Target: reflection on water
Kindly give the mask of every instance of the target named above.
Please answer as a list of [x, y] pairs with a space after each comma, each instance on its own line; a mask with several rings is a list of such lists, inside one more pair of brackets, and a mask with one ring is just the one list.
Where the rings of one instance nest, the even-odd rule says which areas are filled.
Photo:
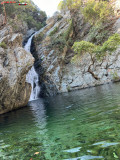
[[120, 159], [120, 87], [119, 83], [112, 85], [107, 85], [64, 94], [49, 98], [36, 100], [36, 101], [29, 102], [28, 107], [0, 116], [0, 160], [66, 160], [87, 160], [91, 159], [112, 160]]
[[46, 120], [47, 116], [46, 118], [46, 112], [43, 101], [44, 100], [40, 99], [35, 101], [31, 101], [27, 104], [30, 106], [31, 106], [31, 110], [33, 115], [35, 118], [34, 117], [34, 122], [35, 122], [37, 127], [40, 128], [40, 132], [44, 134], [45, 134], [46, 130], [47, 132], [46, 125]]

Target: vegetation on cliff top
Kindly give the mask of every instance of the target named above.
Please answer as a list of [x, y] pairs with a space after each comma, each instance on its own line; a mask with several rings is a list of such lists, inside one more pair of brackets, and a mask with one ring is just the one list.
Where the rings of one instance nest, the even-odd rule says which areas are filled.
[[113, 15], [113, 11], [112, 7], [109, 2], [105, 1], [98, 1], [92, 0], [88, 0], [85, 4], [85, 5], [81, 10], [86, 20], [87, 21], [91, 23], [92, 24], [96, 24], [102, 22], [104, 22], [110, 19], [111, 15]]
[[97, 1], [95, 0], [85, 0], [87, 1], [83, 0], [63, 0], [59, 3], [58, 8], [60, 10], [62, 10], [66, 9], [70, 10], [74, 10], [78, 9], [81, 10], [82, 14], [83, 14], [85, 19], [92, 24], [95, 24], [101, 21], [102, 22], [103, 22], [110, 18], [113, 13], [113, 11], [112, 7], [108, 1], [106, 0]]
[[66, 8], [70, 10], [78, 8], [80, 8], [83, 3], [82, 0], [64, 0], [60, 1], [60, 2], [58, 6], [58, 9], [61, 10], [67, 9]]
[[14, 26], [12, 27], [20, 27], [18, 26], [17, 26], [17, 22], [20, 21], [23, 23], [26, 22], [29, 29], [32, 28], [36, 28], [37, 30], [43, 27], [44, 25], [45, 27], [46, 21], [46, 17], [47, 19], [46, 13], [40, 10], [39, 9], [31, 0], [26, 0], [26, 3], [28, 3], [28, 5], [20, 7], [17, 3], [22, 2], [22, 0], [18, 1], [19, 0], [16, 0], [16, 3], [11, 4], [7, 4], [5, 3], [3, 7], [2, 3], [1, 5], [2, 0], [0, 0], [0, 14], [4, 14], [4, 6], [5, 6], [6, 13], [7, 17], [7, 22], [11, 24], [12, 25]]
[[[80, 57], [78, 57], [84, 53], [91, 53], [89, 54], [95, 53], [97, 57], [98, 58], [99, 58], [103, 57], [106, 53], [110, 53], [116, 49], [120, 43], [120, 36], [117, 34], [112, 35], [112, 34], [109, 30], [111, 23], [110, 23], [112, 18], [114, 17], [114, 12], [112, 7], [108, 0], [67, 0], [63, 0], [59, 3], [58, 8], [60, 10], [61, 10], [65, 11], [66, 9], [72, 11], [77, 10], [75, 11], [79, 11], [80, 10], [86, 22], [89, 22], [91, 25], [91, 27], [87, 37], [87, 41], [74, 42], [73, 49], [78, 54], [76, 55], [72, 58], [72, 62], [79, 61]], [[73, 13], [75, 12], [70, 12]]]

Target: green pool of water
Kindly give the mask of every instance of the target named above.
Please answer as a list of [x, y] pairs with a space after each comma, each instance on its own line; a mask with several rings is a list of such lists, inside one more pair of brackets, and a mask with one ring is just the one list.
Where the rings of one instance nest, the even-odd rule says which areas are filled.
[[0, 160], [87, 160], [91, 159], [95, 160], [99, 159], [104, 160], [120, 160], [120, 83], [117, 83], [113, 85], [106, 85], [83, 90], [67, 93], [53, 97], [45, 99], [41, 99], [34, 101], [30, 102], [29, 106], [25, 108], [5, 114], [0, 117]]

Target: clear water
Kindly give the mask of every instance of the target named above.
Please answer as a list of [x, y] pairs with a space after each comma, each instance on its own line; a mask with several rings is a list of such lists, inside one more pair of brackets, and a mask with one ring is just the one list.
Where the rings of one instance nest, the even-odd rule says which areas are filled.
[[88, 160], [90, 159], [95, 160], [99, 159], [104, 160], [120, 160], [120, 83], [117, 83], [113, 85], [107, 85], [63, 94], [58, 96], [45, 99], [46, 100], [41, 99], [34, 101], [30, 102], [29, 106], [25, 108], [0, 116], [0, 160]]

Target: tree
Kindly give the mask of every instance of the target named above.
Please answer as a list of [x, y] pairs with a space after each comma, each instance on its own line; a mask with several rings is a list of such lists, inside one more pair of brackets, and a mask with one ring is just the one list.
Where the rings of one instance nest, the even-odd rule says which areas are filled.
[[73, 48], [74, 52], [78, 54], [76, 55], [72, 58], [72, 62], [76, 62], [74, 63], [78, 62], [78, 61], [83, 54], [88, 53], [92, 55], [93, 54], [95, 54], [98, 59], [100, 59], [106, 55], [107, 53], [110, 54], [115, 51], [120, 44], [120, 36], [119, 34], [115, 34], [111, 36], [110, 36], [107, 41], [104, 42], [103, 45], [99, 46], [101, 45], [96, 45], [90, 42], [84, 41], [79, 42], [75, 42], [72, 48]]
[[58, 9], [61, 10], [66, 9], [66, 8], [70, 10], [76, 9], [81, 7], [80, 6], [82, 5], [82, 0], [63, 0], [62, 2], [61, 0], [58, 6]]
[[111, 16], [112, 14], [113, 16], [113, 10], [110, 4], [108, 3], [110, 2], [104, 1], [88, 0], [85, 4], [84, 9], [83, 7], [82, 12], [86, 20], [90, 22], [92, 24], [94, 24], [100, 22], [104, 22], [110, 18]]

